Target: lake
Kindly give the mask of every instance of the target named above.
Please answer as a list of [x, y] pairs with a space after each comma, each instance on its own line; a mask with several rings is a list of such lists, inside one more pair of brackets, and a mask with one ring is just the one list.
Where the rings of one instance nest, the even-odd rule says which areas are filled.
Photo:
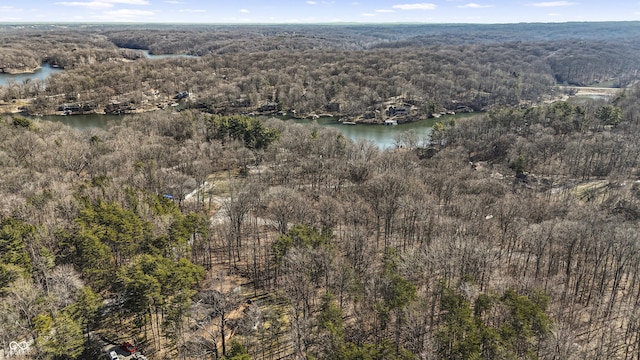
[[[36, 80], [36, 79], [44, 81], [52, 74], [63, 71], [63, 69], [53, 67], [48, 64], [44, 64], [33, 73], [11, 74], [0, 73], [0, 86], [8, 85], [11, 81], [21, 84], [26, 80]], [[188, 58], [196, 58], [198, 56], [182, 54], [165, 54], [157, 55], [149, 54], [149, 50], [140, 50], [147, 59], [158, 60], [177, 57]]]
[[[321, 126], [335, 128], [354, 141], [363, 140], [370, 141], [382, 149], [393, 148], [396, 137], [403, 132], [411, 131], [421, 140], [430, 134], [433, 124], [438, 121], [444, 121], [452, 119], [476, 115], [463, 113], [454, 115], [447, 115], [437, 119], [431, 119], [410, 123], [392, 126], [359, 124], [355, 125], [345, 125], [337, 121], [338, 117], [323, 117], [316, 120], [292, 119], [296, 123], [309, 124], [315, 121]], [[90, 115], [71, 115], [67, 116], [53, 115], [34, 117], [32, 119], [59, 122], [80, 130], [95, 128], [106, 128], [109, 123], [121, 121], [122, 116], [117, 115], [88, 114]], [[28, 79], [37, 79], [44, 80], [52, 74], [63, 70], [45, 64], [35, 72], [28, 74], [0, 74], [0, 86], [7, 85], [11, 80], [20, 83]], [[198, 56], [179, 54], [151, 55], [148, 50], [140, 50], [148, 59], [163, 59], [177, 57], [194, 58]]]
[[12, 81], [20, 84], [27, 80], [34, 80], [38, 79], [43, 81], [51, 75], [51, 74], [63, 71], [62, 69], [52, 67], [47, 64], [43, 64], [40, 68], [33, 73], [14, 74], [10, 74], [0, 73], [0, 86], [8, 85]]
[[361, 124], [351, 125], [346, 125], [337, 121], [338, 118], [332, 117], [322, 117], [315, 120], [302, 120], [298, 119], [288, 120], [303, 124], [310, 124], [316, 122], [323, 127], [328, 127], [337, 129], [347, 137], [355, 141], [364, 140], [374, 143], [381, 149], [393, 148], [396, 136], [404, 132], [411, 131], [420, 139], [430, 135], [432, 127], [437, 121], [445, 120], [448, 118], [423, 120], [417, 122], [390, 126]]
[[336, 117], [322, 117], [316, 120], [309, 120], [295, 119], [286, 121], [293, 121], [297, 123], [311, 123], [315, 121], [321, 126], [335, 128], [354, 141], [363, 140], [369, 141], [375, 144], [382, 149], [387, 149], [395, 147], [395, 140], [397, 136], [404, 132], [412, 131], [420, 141], [431, 134], [433, 125], [437, 122], [441, 122], [479, 115], [479, 113], [461, 113], [453, 115], [444, 115], [437, 119], [433, 118], [410, 123], [389, 126], [381, 125], [370, 125], [366, 124], [346, 125], [338, 122]]
[[[396, 137], [403, 132], [411, 131], [421, 140], [430, 134], [433, 124], [438, 121], [445, 121], [452, 118], [467, 117], [475, 114], [462, 113], [454, 115], [446, 115], [438, 119], [431, 119], [410, 123], [392, 126], [359, 124], [355, 125], [345, 125], [337, 121], [338, 117], [322, 117], [316, 120], [295, 119], [289, 120], [297, 123], [308, 124], [315, 121], [321, 126], [335, 128], [354, 141], [363, 140], [370, 141], [382, 149], [393, 148]], [[117, 115], [88, 114], [90, 115], [71, 115], [67, 116], [53, 115], [33, 117], [35, 119], [58, 122], [62, 123], [77, 129], [83, 130], [91, 128], [106, 128], [109, 123], [121, 121], [122, 115]], [[44, 80], [52, 74], [63, 70], [45, 64], [33, 74], [18, 74], [14, 75], [0, 74], [0, 85], [6, 85], [12, 79], [17, 82], [21, 82], [27, 79], [37, 79]], [[149, 54], [149, 50], [140, 50], [148, 59], [165, 59], [175, 57], [196, 58], [197, 56], [181, 54], [169, 54], [157, 55]]]
[[[392, 126], [359, 124], [355, 125], [345, 125], [337, 121], [338, 117], [322, 117], [316, 120], [295, 119], [285, 120], [303, 124], [311, 124], [315, 121], [319, 125], [323, 127], [335, 128], [349, 138], [355, 141], [364, 140], [374, 143], [381, 149], [386, 149], [393, 148], [396, 137], [403, 132], [411, 131], [420, 139], [430, 135], [432, 127], [437, 121], [446, 121], [450, 119], [454, 119], [473, 116], [478, 114], [461, 113], [461, 114], [443, 116], [439, 119], [431, 119], [410, 123]], [[87, 114], [89, 115], [53, 115], [30, 117], [31, 119], [59, 122], [74, 128], [82, 130], [93, 128], [106, 128], [109, 124], [118, 123], [124, 117], [121, 115]]]

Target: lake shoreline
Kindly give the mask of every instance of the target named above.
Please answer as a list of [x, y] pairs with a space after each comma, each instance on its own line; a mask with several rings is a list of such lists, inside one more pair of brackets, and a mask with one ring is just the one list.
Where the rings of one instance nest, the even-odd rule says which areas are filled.
[[13, 75], [30, 74], [34, 74], [43, 67], [39, 66], [38, 66], [34, 68], [29, 68], [21, 70], [15, 69], [8, 69], [10, 70], [4, 69], [5, 68], [0, 69], [0, 74]]

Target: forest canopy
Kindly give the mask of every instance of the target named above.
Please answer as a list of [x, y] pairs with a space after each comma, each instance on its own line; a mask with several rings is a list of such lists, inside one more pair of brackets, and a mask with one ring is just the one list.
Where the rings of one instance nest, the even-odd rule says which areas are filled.
[[[416, 26], [127, 26], [85, 25], [71, 28], [0, 26], [0, 55], [5, 68], [45, 63], [65, 68], [43, 82], [29, 81], [0, 87], [4, 106], [22, 106], [28, 113], [95, 112], [104, 107], [126, 115], [108, 127], [80, 130], [20, 114], [0, 114], [0, 351], [35, 359], [100, 359], [114, 351], [131, 360], [131, 349], [150, 359], [633, 359], [640, 351], [640, 196], [638, 178], [640, 167], [640, 89], [635, 85], [638, 27], [628, 23]], [[430, 138], [420, 141], [400, 135], [394, 148], [382, 150], [368, 141], [353, 141], [335, 129], [281, 120], [282, 114], [330, 114], [380, 120], [403, 112], [412, 122], [440, 112], [467, 108], [483, 113], [436, 123]], [[611, 97], [559, 99], [559, 84], [620, 86]], [[140, 50], [183, 56], [149, 59]], [[37, 36], [42, 46], [26, 45]]]
[[[560, 24], [477, 25], [423, 25], [293, 26], [169, 26], [153, 25], [44, 27], [3, 26], [0, 32], [0, 70], [6, 72], [29, 71], [44, 63], [66, 69], [43, 81], [16, 83], [0, 88], [0, 98], [8, 104], [15, 100], [21, 102], [17, 107], [32, 114], [61, 113], [131, 113], [165, 107], [180, 99], [189, 107], [219, 114], [275, 113], [281, 111], [298, 116], [331, 113], [366, 122], [382, 123], [390, 106], [407, 108], [407, 113], [398, 117], [400, 122], [413, 121], [449, 111], [483, 111], [502, 106], [528, 106], [559, 96], [555, 85], [591, 85], [604, 83], [622, 88], [636, 81], [639, 33], [633, 23], [568, 23]], [[182, 56], [150, 60], [140, 49], [155, 54], [182, 54]]]

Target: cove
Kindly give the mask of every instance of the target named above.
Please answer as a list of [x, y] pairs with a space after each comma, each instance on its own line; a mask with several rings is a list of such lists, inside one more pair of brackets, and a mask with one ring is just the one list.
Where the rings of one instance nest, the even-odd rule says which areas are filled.
[[359, 124], [353, 125], [346, 125], [341, 123], [334, 117], [322, 117], [315, 120], [294, 119], [285, 121], [292, 121], [303, 124], [311, 124], [314, 120], [319, 126], [334, 128], [338, 130], [347, 137], [354, 141], [358, 141], [362, 140], [371, 142], [378, 146], [381, 150], [395, 148], [396, 137], [405, 132], [412, 132], [419, 139], [423, 139], [431, 134], [432, 128], [435, 123], [478, 115], [480, 113], [461, 113], [454, 115], [444, 115], [437, 119], [432, 118], [415, 122], [390, 126], [380, 125]]
[[[473, 116], [479, 113], [462, 113], [454, 115], [445, 115], [438, 119], [430, 119], [409, 123], [392, 126], [359, 124], [353, 125], [346, 125], [338, 122], [336, 117], [322, 117], [315, 120], [301, 119], [291, 119], [283, 121], [290, 121], [301, 124], [311, 124], [316, 123], [322, 127], [335, 128], [345, 136], [355, 141], [368, 141], [378, 146], [381, 150], [394, 148], [397, 136], [408, 131], [412, 132], [416, 135], [418, 139], [422, 139], [430, 135], [433, 126], [436, 122]], [[35, 120], [58, 122], [80, 130], [84, 130], [94, 128], [106, 128], [110, 125], [119, 123], [125, 115], [86, 114], [88, 115], [49, 115], [33, 117], [28, 117]]]
[[[15, 82], [17, 84], [21, 84], [26, 81], [38, 80], [45, 81], [50, 76], [55, 73], [61, 72], [64, 70], [47, 64], [42, 64], [39, 68], [32, 73], [9, 74], [5, 73], [0, 73], [0, 86], [5, 86]], [[184, 54], [159, 54], [161, 55], [150, 54], [148, 50], [138, 50], [141, 51], [145, 58], [152, 60], [158, 60], [170, 58], [197, 58], [197, 56]]]
[[63, 70], [59, 68], [55, 68], [47, 64], [44, 64], [33, 73], [8, 74], [4, 73], [0, 73], [0, 86], [4, 86], [8, 85], [13, 82], [21, 85], [24, 81], [33, 80], [39, 80], [44, 81], [51, 75], [55, 73], [63, 71]]

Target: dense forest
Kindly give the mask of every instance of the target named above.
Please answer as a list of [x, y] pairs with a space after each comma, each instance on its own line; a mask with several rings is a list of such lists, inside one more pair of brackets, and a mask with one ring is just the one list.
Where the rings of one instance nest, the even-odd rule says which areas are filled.
[[[640, 186], [637, 180], [640, 168], [640, 89], [635, 84], [633, 29], [619, 37], [603, 28], [624, 28], [629, 24], [597, 24], [601, 37], [581, 28], [562, 37], [562, 25], [526, 25], [542, 31], [502, 32], [502, 26], [481, 27], [485, 41], [461, 38], [449, 45], [424, 43], [439, 36], [421, 28], [378, 28], [374, 31], [329, 28], [322, 48], [276, 49], [153, 60], [125, 47], [153, 49], [173, 31], [194, 32], [199, 45], [221, 40], [207, 32], [216, 31], [232, 40], [247, 28], [128, 28], [92, 26], [69, 35], [68, 30], [2, 28], [0, 39], [38, 35], [51, 41], [50, 49], [1, 47], [2, 57], [29, 65], [28, 56], [52, 63], [54, 48], [60, 54], [55, 63], [66, 69], [40, 84], [12, 84], [0, 88], [8, 102], [33, 98], [24, 106], [59, 106], [58, 100], [101, 104], [126, 95], [134, 105], [145, 102], [144, 93], [169, 96], [188, 90], [191, 98], [180, 112], [171, 107], [129, 115], [106, 129], [79, 130], [13, 113], [0, 116], [0, 317], [0, 353], [35, 359], [107, 359], [110, 350], [132, 359], [119, 345], [129, 341], [151, 359], [640, 359]], [[278, 102], [280, 108], [311, 112], [335, 101], [343, 114], [380, 110], [387, 98], [399, 97], [416, 108], [436, 98], [422, 116], [458, 103], [475, 107], [473, 92], [487, 98], [476, 107], [487, 112], [472, 117], [437, 123], [427, 141], [409, 132], [398, 138], [396, 148], [382, 151], [370, 142], [353, 142], [337, 130], [288, 122], [269, 116], [246, 116], [239, 113], [264, 102]], [[616, 79], [624, 88], [613, 98], [542, 102], [554, 98], [553, 87], [563, 73], [551, 67], [551, 58], [572, 68], [564, 73], [577, 83]], [[257, 27], [251, 29], [273, 39], [295, 29], [302, 38], [325, 34], [311, 29]], [[360, 38], [359, 49], [340, 48], [340, 38]], [[452, 37], [458, 26], [430, 29]], [[245, 96], [250, 106], [233, 104]], [[584, 35], [584, 44], [570, 40]]]
[[[388, 117], [396, 117], [399, 122], [414, 121], [449, 111], [483, 111], [504, 106], [528, 106], [559, 97], [558, 84], [585, 86], [602, 83], [622, 88], [637, 81], [637, 59], [640, 54], [638, 27], [628, 23], [566, 24], [481, 25], [259, 26], [111, 27], [103, 26], [49, 27], [4, 26], [0, 32], [0, 69], [6, 72], [32, 70], [42, 63], [66, 69], [43, 81], [15, 82], [1, 89], [0, 106], [33, 114], [106, 112], [113, 113], [132, 113], [166, 107], [180, 100], [187, 106], [214, 114], [274, 114], [280, 111], [297, 117], [329, 113], [360, 122], [381, 123]], [[140, 49], [156, 54], [185, 54], [198, 55], [156, 59], [146, 58]], [[390, 107], [403, 109], [400, 113], [388, 111]]]

